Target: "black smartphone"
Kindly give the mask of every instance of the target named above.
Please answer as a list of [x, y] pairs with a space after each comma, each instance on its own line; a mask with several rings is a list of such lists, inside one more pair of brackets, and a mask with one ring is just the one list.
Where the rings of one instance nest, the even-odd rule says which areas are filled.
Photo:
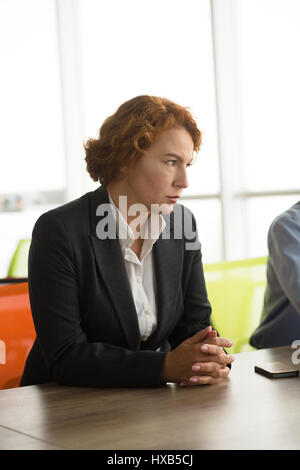
[[294, 377], [299, 376], [299, 367], [288, 365], [284, 363], [280, 362], [271, 362], [267, 363], [259, 364], [254, 367], [255, 372], [270, 378], [277, 378]]

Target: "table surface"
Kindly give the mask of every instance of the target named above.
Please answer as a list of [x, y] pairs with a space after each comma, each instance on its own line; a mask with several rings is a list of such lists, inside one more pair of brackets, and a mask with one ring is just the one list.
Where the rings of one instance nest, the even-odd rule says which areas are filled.
[[112, 389], [67, 387], [54, 384], [47, 384], [0, 391], [0, 449], [113, 449], [117, 450], [132, 449], [178, 450], [213, 449], [300, 449], [300, 377], [269, 379], [254, 372], [254, 364], [279, 360], [289, 364], [294, 351], [289, 346], [237, 354], [229, 377], [216, 385], [181, 387], [173, 383], [161, 388]]

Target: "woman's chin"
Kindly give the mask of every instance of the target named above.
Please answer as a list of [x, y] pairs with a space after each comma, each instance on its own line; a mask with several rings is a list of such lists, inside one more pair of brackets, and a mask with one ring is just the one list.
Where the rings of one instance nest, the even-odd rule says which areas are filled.
[[163, 214], [167, 215], [171, 213], [173, 211], [175, 203], [165, 203], [160, 205], [160, 213]]

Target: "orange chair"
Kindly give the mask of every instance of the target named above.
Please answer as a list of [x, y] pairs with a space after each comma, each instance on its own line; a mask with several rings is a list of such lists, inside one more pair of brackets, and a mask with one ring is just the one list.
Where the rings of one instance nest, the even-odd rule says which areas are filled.
[[29, 300], [28, 283], [24, 282], [3, 283], [3, 280], [0, 285], [0, 389], [14, 388], [19, 386], [26, 359], [35, 339], [36, 334], [32, 318]]

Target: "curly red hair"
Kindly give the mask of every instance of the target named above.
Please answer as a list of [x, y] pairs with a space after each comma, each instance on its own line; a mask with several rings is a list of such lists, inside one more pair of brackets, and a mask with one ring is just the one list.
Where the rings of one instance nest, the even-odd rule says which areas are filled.
[[104, 187], [118, 176], [120, 167], [129, 165], [138, 159], [151, 145], [159, 134], [176, 126], [184, 127], [191, 136], [194, 146], [194, 152], [198, 151], [201, 145], [202, 135], [194, 119], [188, 109], [177, 104], [165, 98], [145, 95], [140, 95], [122, 104], [113, 115], [109, 116], [103, 123], [100, 129], [98, 139], [90, 138], [84, 143], [84, 147], [86, 156], [87, 170], [94, 181], [99, 181]]

